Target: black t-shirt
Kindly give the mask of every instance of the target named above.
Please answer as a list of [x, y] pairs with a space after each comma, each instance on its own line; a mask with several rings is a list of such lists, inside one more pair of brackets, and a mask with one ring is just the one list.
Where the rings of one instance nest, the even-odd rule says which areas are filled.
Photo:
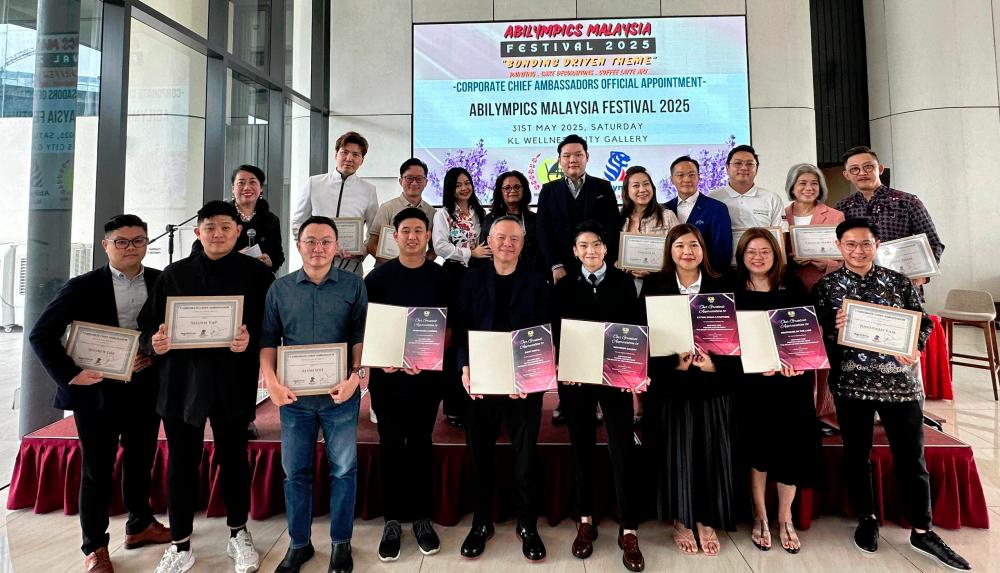
[[412, 269], [405, 266], [395, 258], [373, 269], [365, 279], [369, 302], [409, 307], [450, 307], [453, 297], [453, 289], [451, 275], [440, 266], [427, 260], [418, 268]]
[[494, 331], [511, 331], [510, 312], [510, 306], [512, 294], [514, 278], [514, 273], [507, 275], [500, 275], [498, 273], [495, 277], [495, 298], [493, 328]]

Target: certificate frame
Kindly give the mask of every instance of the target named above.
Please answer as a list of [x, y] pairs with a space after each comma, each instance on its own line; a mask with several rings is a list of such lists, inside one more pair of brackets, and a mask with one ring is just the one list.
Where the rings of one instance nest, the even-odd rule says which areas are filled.
[[379, 258], [390, 260], [398, 257], [400, 255], [398, 246], [393, 236], [396, 228], [386, 225], [380, 229], [376, 255]]
[[[140, 332], [135, 330], [121, 328], [81, 321], [72, 321], [66, 344], [66, 352], [78, 367], [84, 369], [99, 372], [106, 378], [125, 382], [129, 382], [133, 373], [134, 364], [138, 353]], [[84, 349], [80, 348], [88, 337], [98, 337], [102, 340], [96, 343], [107, 349], [107, 343], [113, 340], [123, 342], [128, 345], [123, 349], [118, 349], [126, 353], [123, 362], [120, 358], [101, 364], [102, 358], [97, 356], [97, 363], [86, 363], [80, 353]], [[117, 367], [111, 365], [121, 362]]]
[[[659, 235], [625, 232], [620, 235], [619, 246], [619, 264], [622, 269], [627, 270], [658, 272], [663, 270], [666, 240], [666, 235]], [[659, 254], [658, 260], [647, 260], [643, 253], [649, 254], [649, 250], [656, 250]], [[630, 247], [638, 247], [641, 252], [629, 257]]]
[[[875, 264], [901, 273], [911, 279], [917, 279], [940, 275], [940, 269], [925, 232], [919, 234], [880, 243], [876, 253]], [[889, 264], [884, 257], [894, 257], [897, 249], [906, 247], [915, 248], [920, 257], [916, 272], [904, 272], [905, 269], [899, 269]]]
[[365, 219], [358, 217], [339, 217], [333, 219], [337, 229], [337, 236], [338, 244], [348, 255], [357, 256], [365, 253], [364, 228]]
[[[845, 326], [839, 330], [837, 342], [841, 345], [899, 357], [907, 357], [914, 356], [917, 349], [921, 322], [924, 315], [920, 312], [844, 298], [842, 308], [846, 317]], [[901, 324], [901, 328], [893, 329], [892, 335], [903, 335], [905, 342], [905, 349], [901, 351], [885, 344], [879, 344], [853, 332], [854, 328], [860, 328], [859, 323], [862, 319], [861, 314], [884, 314]], [[854, 324], [852, 329], [852, 317]]]
[[[219, 348], [229, 347], [237, 334], [242, 323], [244, 299], [244, 295], [222, 296], [168, 296], [166, 303], [165, 325], [172, 350], [179, 349]], [[205, 328], [195, 337], [177, 339], [183, 334], [177, 331], [185, 325], [178, 326], [179, 319], [178, 314], [193, 310], [200, 306], [219, 306], [221, 305], [229, 307], [230, 319], [229, 325], [221, 325], [221, 331], [214, 333], [207, 333]]]
[[[775, 253], [776, 259], [780, 256], [783, 261], [787, 258], [784, 236], [784, 229], [779, 226], [771, 226], [767, 227], [760, 227], [770, 232], [777, 242], [779, 246], [780, 253]], [[743, 235], [743, 234], [751, 228], [732, 228], [732, 251], [731, 266], [736, 268], [736, 258], [737, 246]]]
[[[333, 343], [331, 344], [320, 344], [285, 346], [277, 347], [277, 376], [279, 383], [289, 389], [298, 396], [317, 395], [323, 395], [328, 394], [330, 390], [340, 384], [347, 376], [347, 343]], [[295, 367], [295, 360], [316, 360], [317, 356], [321, 357], [328, 355], [336, 356], [336, 365], [332, 368], [334, 376], [334, 381], [330, 382], [328, 378], [312, 387], [304, 387], [294, 383], [290, 384], [288, 379], [292, 377], [291, 369]], [[325, 369], [322, 375], [329, 377], [328, 366], [317, 366], [318, 368]]]
[[[810, 243], [803, 235], [818, 235], [822, 233], [834, 233], [835, 237], [836, 225], [793, 225], [789, 227], [789, 233], [792, 255], [795, 258], [803, 259], [826, 260], [843, 260], [843, 257], [834, 244], [833, 253], [826, 253], [813, 251], [809, 249]], [[811, 245], [815, 248], [815, 242]]]

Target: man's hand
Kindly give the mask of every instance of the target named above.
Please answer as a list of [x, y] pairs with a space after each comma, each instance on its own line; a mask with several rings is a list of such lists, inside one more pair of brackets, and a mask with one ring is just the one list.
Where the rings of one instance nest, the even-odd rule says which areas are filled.
[[138, 353], [133, 363], [132, 373], [137, 373], [141, 371], [152, 364], [153, 361], [151, 357], [147, 355], [142, 353]]
[[907, 356], [897, 356], [896, 359], [901, 365], [906, 366], [911, 366], [918, 363], [920, 360], [920, 351], [916, 350], [913, 355]]
[[930, 281], [928, 277], [924, 277], [922, 278], [911, 279], [912, 284], [916, 287], [926, 284]]
[[103, 376], [100, 372], [84, 369], [69, 382], [70, 385], [85, 386], [89, 386], [97, 383], [103, 381]]
[[567, 275], [565, 268], [560, 266], [552, 270], [553, 280], [553, 284], [555, 284]]
[[345, 402], [352, 397], [359, 385], [360, 381], [356, 373], [351, 373], [349, 377], [331, 389], [329, 393], [336, 405]]
[[166, 331], [165, 324], [161, 324], [156, 333], [152, 335], [151, 340], [152, 347], [155, 354], [160, 355], [167, 353], [170, 349], [170, 340]]
[[236, 336], [231, 343], [230, 348], [231, 351], [237, 353], [241, 353], [245, 351], [249, 343], [249, 334], [246, 326], [241, 324], [240, 328]]
[[483, 395], [476, 395], [471, 393], [471, 383], [470, 370], [469, 366], [463, 366], [462, 371], [462, 382], [465, 390], [472, 400], [483, 398]]
[[837, 312], [835, 320], [835, 326], [838, 331], [842, 329], [846, 326], [847, 319], [845, 311], [841, 307]]
[[270, 399], [274, 405], [279, 407], [288, 405], [297, 401], [297, 396], [288, 388], [280, 384], [275, 380], [273, 383], [269, 381], [266, 388]]

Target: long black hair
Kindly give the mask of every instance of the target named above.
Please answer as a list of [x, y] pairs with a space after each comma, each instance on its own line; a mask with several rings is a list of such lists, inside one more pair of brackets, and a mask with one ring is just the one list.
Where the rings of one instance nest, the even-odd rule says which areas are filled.
[[[459, 167], [455, 167], [448, 170], [445, 175], [442, 186], [442, 204], [451, 217], [454, 219], [457, 205], [456, 196], [456, 190], [458, 179], [460, 175], [466, 175], [471, 185], [473, 180], [470, 174], [465, 168]], [[469, 207], [471, 211], [475, 212], [481, 225], [485, 217], [485, 211], [479, 201], [474, 187], [469, 199]]]
[[529, 212], [532, 195], [530, 185], [525, 175], [518, 170], [513, 170], [502, 173], [498, 176], [495, 183], [491, 207], [491, 213], [499, 215], [507, 213], [507, 208], [503, 196], [502, 188], [504, 180], [510, 177], [516, 178], [522, 187], [522, 197], [518, 204], [519, 215], [523, 217], [525, 212]]

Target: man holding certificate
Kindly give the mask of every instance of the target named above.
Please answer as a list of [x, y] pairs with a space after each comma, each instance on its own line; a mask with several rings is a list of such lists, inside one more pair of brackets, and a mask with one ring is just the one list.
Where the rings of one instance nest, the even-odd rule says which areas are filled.
[[[537, 472], [536, 447], [542, 408], [542, 393], [474, 396], [467, 413], [467, 443], [471, 451], [474, 495], [474, 514], [472, 528], [462, 545], [461, 554], [468, 558], [480, 557], [493, 533], [494, 453], [501, 423], [506, 424], [514, 454], [514, 495], [517, 520], [516, 533], [521, 540], [523, 555], [533, 562], [545, 558], [545, 548], [537, 530]], [[470, 368], [469, 331], [509, 332], [543, 325], [551, 321], [551, 292], [543, 274], [520, 267], [518, 259], [524, 242], [524, 229], [520, 220], [512, 216], [504, 216], [493, 222], [487, 241], [493, 254], [492, 263], [468, 272], [460, 285], [451, 314], [456, 338], [458, 362], [466, 389], [470, 389]]]
[[[630, 571], [643, 571], [644, 561], [637, 539], [638, 518], [634, 487], [636, 481], [635, 470], [632, 393], [610, 386], [564, 382], [562, 405], [570, 432], [573, 464], [575, 511], [580, 521], [577, 534], [572, 546], [572, 554], [581, 559], [589, 558], [599, 531], [592, 520], [595, 491], [593, 476], [597, 463], [596, 431], [593, 414], [598, 401], [604, 414], [621, 524], [617, 544], [623, 549], [623, 563]], [[575, 228], [574, 253], [581, 263], [580, 271], [556, 284], [554, 292], [560, 318], [607, 323], [637, 325], [645, 323], [632, 277], [605, 262], [607, 248], [603, 242], [601, 225], [586, 220]], [[630, 356], [632, 360], [645, 364], [647, 350], [643, 345], [642, 356]], [[606, 333], [597, 341], [601, 349], [606, 348]]]
[[[870, 461], [875, 414], [879, 415], [893, 454], [894, 473], [899, 484], [905, 518], [912, 526], [910, 546], [954, 569], [968, 570], [971, 566], [932, 531], [930, 481], [924, 457], [923, 413], [920, 402], [922, 388], [914, 370], [919, 361], [919, 353], [931, 332], [932, 323], [923, 311], [916, 289], [906, 276], [873, 264], [879, 241], [879, 228], [866, 218], [848, 219], [837, 227], [838, 246], [844, 258], [844, 267], [822, 278], [813, 291], [817, 313], [823, 330], [831, 363], [830, 389], [834, 397], [844, 446], [844, 471], [847, 477], [849, 498], [854, 512], [860, 519], [854, 537], [856, 545], [865, 552], [875, 552], [878, 547], [878, 521], [874, 508]], [[862, 311], [849, 311], [852, 306]]]
[[[153, 543], [169, 543], [170, 531], [157, 522], [149, 505], [150, 479], [160, 421], [156, 412], [157, 370], [148, 354], [141, 354], [134, 359], [129, 383], [107, 379], [92, 360], [90, 368], [81, 368], [76, 362], [90, 357], [72, 357], [60, 341], [67, 327], [75, 321], [87, 323], [96, 331], [99, 325], [133, 330], [137, 339], [137, 317], [161, 271], [142, 266], [148, 240], [146, 223], [134, 215], [117, 215], [105, 224], [102, 245], [108, 257], [109, 264], [69, 280], [39, 317], [29, 337], [33, 350], [58, 387], [54, 406], [59, 409], [72, 410], [82, 451], [82, 472], [79, 503], [86, 571], [104, 573], [114, 572], [108, 552], [108, 508], [112, 499], [112, 477], [120, 441], [123, 449], [122, 499], [129, 515], [125, 527], [125, 548], [130, 549]], [[127, 366], [132, 345], [101, 348], [103, 356]]]
[[260, 562], [247, 526], [250, 497], [247, 426], [255, 417], [259, 362], [257, 350], [265, 295], [275, 277], [267, 266], [258, 260], [244, 255], [233, 249], [241, 231], [238, 212], [232, 203], [212, 200], [198, 211], [195, 233], [204, 249], [165, 268], [139, 316], [143, 348], [160, 357], [160, 384], [157, 411], [162, 416], [169, 449], [168, 507], [173, 543], [162, 558], [156, 572], [186, 571], [195, 563], [191, 543], [199, 475], [206, 421], [211, 421], [216, 459], [219, 463], [230, 536], [226, 553], [234, 560], [236, 573], [256, 570]]
[[[401, 543], [401, 521], [410, 521], [420, 551], [425, 555], [437, 553], [441, 543], [431, 524], [432, 478], [432, 434], [446, 379], [456, 376], [454, 372], [443, 372], [439, 370], [421, 370], [417, 368], [373, 368], [369, 386], [372, 403], [379, 414], [378, 428], [382, 466], [381, 483], [383, 492], [385, 525], [378, 551], [380, 561], [393, 561], [399, 558]], [[425, 257], [430, 234], [428, 217], [421, 209], [405, 208], [393, 220], [400, 256], [374, 269], [365, 279], [369, 302], [396, 306], [446, 308], [451, 305], [454, 291], [451, 275], [440, 266]], [[448, 336], [444, 331], [442, 338], [446, 341]]]

